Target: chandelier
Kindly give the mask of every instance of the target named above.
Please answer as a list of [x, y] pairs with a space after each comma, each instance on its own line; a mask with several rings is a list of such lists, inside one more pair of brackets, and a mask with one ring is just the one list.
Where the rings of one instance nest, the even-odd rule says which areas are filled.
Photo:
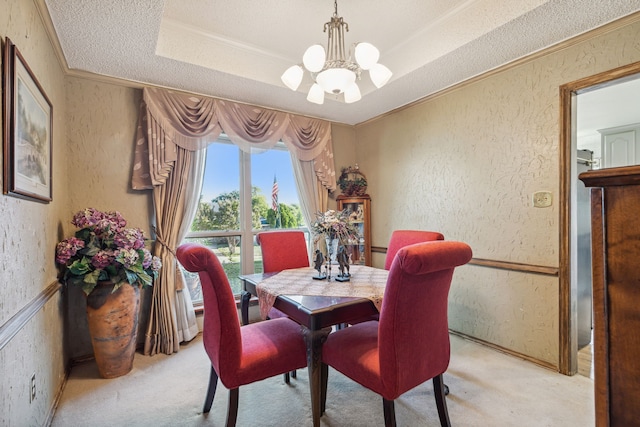
[[[376, 87], [380, 88], [386, 84], [392, 75], [391, 71], [385, 66], [379, 63], [379, 50], [370, 43], [358, 43], [353, 50], [354, 61], [350, 50], [348, 59], [345, 55], [344, 32], [349, 30], [348, 25], [337, 13], [337, 0], [334, 0], [334, 13], [330, 21], [324, 24], [324, 32], [328, 32], [327, 51], [319, 44], [310, 46], [303, 55], [303, 65], [309, 72], [314, 82], [307, 96], [308, 101], [318, 104], [324, 104], [324, 92], [335, 95], [344, 94], [344, 102], [351, 103], [361, 100], [361, 94], [357, 83], [363, 70], [368, 70], [370, 78]], [[281, 77], [284, 84], [295, 92], [300, 85], [304, 75], [304, 71], [301, 65], [295, 65], [288, 68]]]

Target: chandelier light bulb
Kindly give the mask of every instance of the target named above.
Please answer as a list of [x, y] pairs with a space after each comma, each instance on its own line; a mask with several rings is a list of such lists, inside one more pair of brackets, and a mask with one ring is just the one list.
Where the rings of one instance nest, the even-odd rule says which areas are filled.
[[359, 66], [364, 70], [368, 70], [378, 62], [380, 54], [378, 49], [373, 45], [369, 43], [364, 42], [356, 45], [355, 50], [355, 58]]
[[392, 75], [392, 72], [385, 66], [381, 64], [377, 63], [369, 70], [370, 77], [372, 81], [377, 88], [381, 88], [388, 82]]
[[316, 83], [317, 84], [313, 84], [309, 91], [307, 98], [308, 101], [317, 104], [322, 105], [324, 101], [324, 91], [320, 85]]
[[354, 82], [344, 91], [344, 95], [345, 103], [352, 103], [360, 100], [361, 98], [361, 94], [358, 85]]
[[323, 88], [325, 92], [337, 95], [344, 92], [349, 86], [355, 82], [356, 77], [355, 73], [345, 68], [328, 68], [317, 75], [316, 80], [319, 85]]
[[284, 84], [292, 90], [296, 91], [300, 85], [303, 78], [304, 71], [301, 66], [295, 65], [290, 67], [282, 74], [281, 79]]
[[305, 52], [303, 56], [303, 63], [306, 68], [311, 72], [319, 72], [323, 68], [325, 63], [326, 57], [325, 49], [320, 45], [316, 44], [309, 47]]

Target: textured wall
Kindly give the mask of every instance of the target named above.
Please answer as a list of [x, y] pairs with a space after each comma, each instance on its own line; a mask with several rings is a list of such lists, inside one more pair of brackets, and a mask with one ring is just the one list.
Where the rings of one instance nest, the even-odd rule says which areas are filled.
[[[341, 168], [343, 167], [354, 166], [356, 162], [356, 150], [355, 146], [356, 142], [356, 132], [354, 127], [352, 126], [337, 124], [332, 124], [332, 134], [333, 146], [336, 174], [336, 181], [339, 177]], [[329, 209], [337, 209], [337, 204], [335, 197], [341, 193], [339, 187], [331, 196], [329, 200]]]
[[[417, 228], [443, 232], [447, 239], [464, 241], [470, 244], [477, 258], [559, 267], [559, 253], [559, 86], [577, 79], [640, 60], [640, 22], [519, 65], [411, 107], [357, 127], [357, 160], [369, 180], [369, 192], [372, 198], [373, 245], [386, 246], [392, 229]], [[558, 361], [558, 278], [539, 275], [510, 272], [475, 266], [465, 266], [456, 272], [450, 298], [450, 325], [453, 329], [555, 365]], [[532, 208], [532, 194], [540, 190], [552, 191], [554, 199], [553, 207]], [[384, 257], [375, 257], [374, 261], [379, 266]]]
[[134, 151], [135, 136], [141, 93], [140, 89], [134, 89], [77, 78], [67, 78], [66, 90], [68, 110], [69, 149], [67, 153], [71, 184], [69, 214], [86, 207], [92, 207], [102, 210], [118, 210], [123, 214], [129, 226], [142, 228], [148, 237], [151, 211], [149, 192], [131, 190], [130, 185]]
[[[68, 149], [66, 157], [70, 180], [69, 193], [70, 200], [66, 215], [66, 235], [70, 236], [76, 230], [69, 222], [76, 211], [89, 207], [107, 211], [117, 210], [126, 218], [128, 226], [141, 228], [149, 239], [152, 208], [150, 191], [134, 191], [130, 189], [131, 173], [133, 162], [135, 134], [141, 95], [141, 90], [102, 83], [79, 78], [68, 77], [66, 86], [67, 106]], [[69, 356], [74, 358], [93, 354], [86, 319], [84, 295], [79, 288], [69, 288], [68, 293], [69, 306], [68, 310]]]
[[[0, 288], [0, 325], [4, 324], [33, 300], [49, 285], [55, 281], [57, 272], [54, 263], [54, 250], [61, 222], [69, 202], [67, 190], [68, 173], [65, 163], [66, 141], [64, 77], [45, 32], [33, 2], [21, 0], [0, 0], [0, 35], [4, 49], [4, 39], [8, 36], [17, 47], [45, 91], [53, 106], [53, 169], [53, 202], [46, 204], [0, 195]], [[43, 425], [64, 378], [63, 325], [62, 298], [57, 293], [0, 352], [0, 425], [7, 426]], [[30, 377], [36, 374], [36, 399], [31, 404], [29, 397]]]

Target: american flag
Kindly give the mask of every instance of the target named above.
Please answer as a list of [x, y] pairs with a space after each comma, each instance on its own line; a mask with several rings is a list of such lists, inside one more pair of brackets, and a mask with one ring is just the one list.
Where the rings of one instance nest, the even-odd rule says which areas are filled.
[[277, 212], [278, 210], [278, 186], [277, 181], [275, 175], [274, 176], [274, 180], [272, 190], [272, 209]]

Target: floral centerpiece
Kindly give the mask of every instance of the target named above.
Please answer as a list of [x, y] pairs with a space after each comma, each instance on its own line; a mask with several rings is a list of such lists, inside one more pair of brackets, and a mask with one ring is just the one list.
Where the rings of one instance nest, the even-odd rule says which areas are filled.
[[316, 220], [311, 225], [311, 229], [314, 235], [314, 246], [318, 246], [321, 238], [324, 237], [326, 248], [326, 275], [321, 272], [322, 255], [316, 263], [316, 270], [318, 270], [318, 275], [313, 279], [322, 279], [326, 278], [331, 281], [331, 263], [339, 263], [341, 272], [335, 280], [347, 281], [349, 274], [344, 275], [344, 269], [348, 269], [348, 256], [344, 245], [354, 240], [358, 240], [359, 234], [357, 227], [350, 222], [350, 210], [346, 209], [342, 211], [329, 210], [323, 213], [316, 213]]
[[342, 211], [329, 210], [323, 213], [316, 213], [316, 221], [313, 222], [311, 228], [316, 237], [316, 240], [323, 236], [332, 240], [337, 238], [341, 244], [349, 243], [349, 241], [357, 238], [359, 233], [357, 227], [352, 224], [349, 220], [350, 211], [346, 209]]
[[99, 281], [112, 281], [114, 292], [125, 283], [151, 286], [161, 267], [161, 260], [153, 255], [144, 247], [145, 239], [142, 229], [136, 228], [125, 228], [127, 223], [119, 212], [102, 212], [92, 208], [87, 208], [76, 213], [71, 223], [79, 228], [74, 237], [67, 238], [56, 245], [56, 261], [63, 269], [61, 279], [64, 283], [81, 286], [88, 296]]

